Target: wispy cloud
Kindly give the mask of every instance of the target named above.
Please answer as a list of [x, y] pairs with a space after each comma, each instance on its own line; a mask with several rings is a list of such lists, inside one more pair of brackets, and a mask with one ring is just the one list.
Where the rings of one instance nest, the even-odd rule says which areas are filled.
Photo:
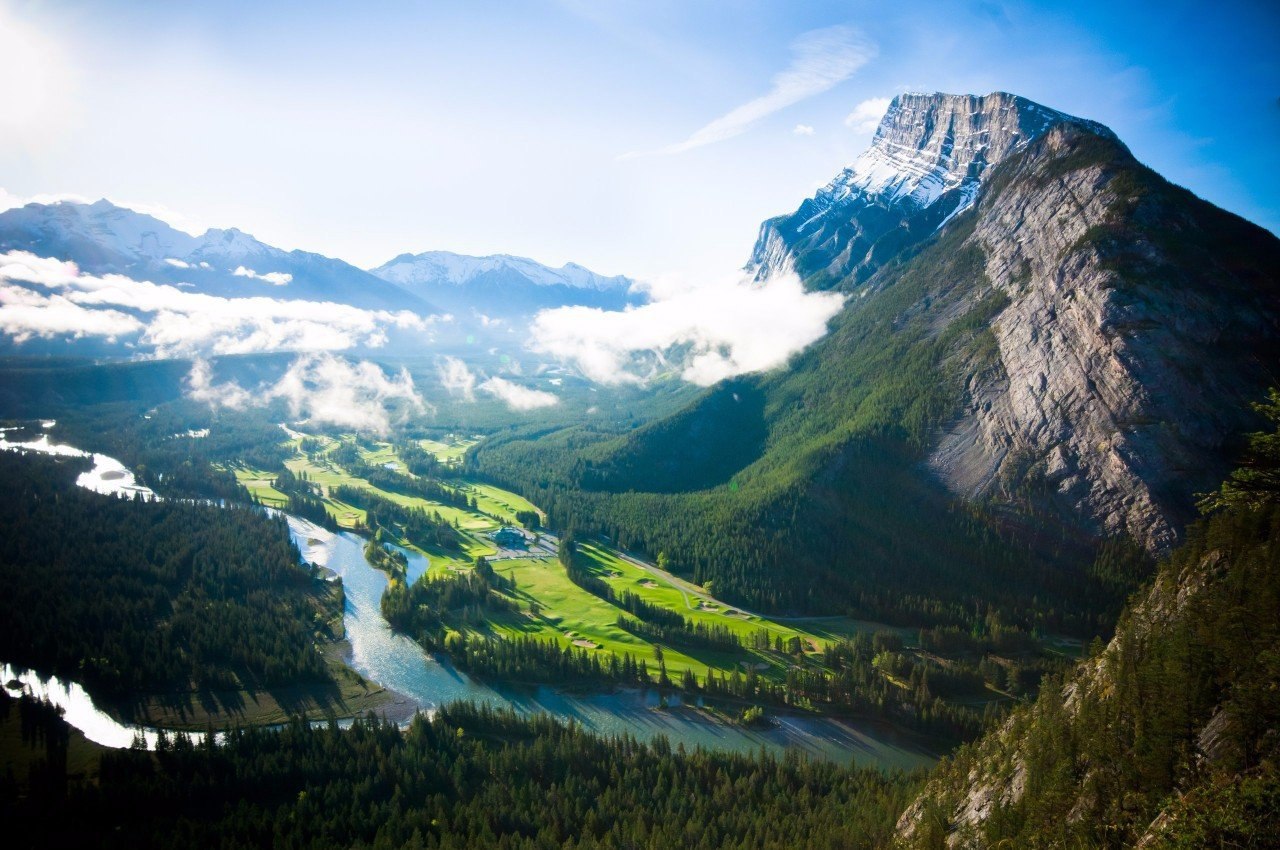
[[684, 379], [705, 386], [733, 375], [764, 370], [783, 364], [791, 355], [825, 335], [828, 321], [840, 310], [844, 299], [838, 294], [806, 292], [795, 274], [780, 274], [761, 284], [739, 274], [716, 281], [691, 286], [675, 280], [650, 284], [651, 303], [626, 311], [612, 311], [583, 307], [567, 307], [544, 311], [534, 318], [532, 348], [576, 365], [589, 379], [608, 384], [644, 382], [657, 363], [675, 371]]
[[891, 102], [889, 97], [867, 99], [858, 104], [846, 118], [844, 122], [846, 126], [851, 128], [858, 132], [873, 132], [877, 129]]
[[278, 272], [259, 273], [240, 264], [234, 271], [232, 275], [236, 276], [259, 280], [277, 286], [283, 286], [292, 281], [292, 275], [288, 273]]
[[218, 407], [241, 409], [252, 406], [264, 406], [279, 400], [285, 401], [290, 417], [385, 435], [394, 421], [403, 422], [411, 415], [421, 415], [432, 409], [418, 392], [411, 377], [405, 369], [389, 377], [378, 365], [369, 361], [351, 362], [328, 353], [299, 355], [275, 384], [262, 384], [250, 392], [233, 381], [214, 383], [211, 366], [204, 359], [196, 359], [186, 380], [187, 397]]
[[834, 26], [804, 33], [792, 43], [793, 60], [788, 68], [775, 76], [768, 92], [739, 106], [702, 127], [685, 140], [656, 150], [623, 154], [620, 158], [625, 159], [644, 156], [677, 154], [732, 138], [742, 133], [754, 123], [782, 109], [826, 91], [847, 79], [877, 55], [877, 46], [856, 29], [846, 26]]
[[478, 389], [503, 401], [509, 408], [519, 411], [526, 411], [556, 405], [560, 400], [555, 394], [522, 386], [503, 378], [494, 376], [489, 378], [479, 385]]
[[433, 321], [407, 311], [372, 311], [336, 303], [266, 298], [224, 298], [115, 275], [83, 275], [74, 264], [14, 250], [0, 255], [0, 331], [18, 341], [59, 336], [117, 338], [135, 335], [132, 341], [162, 356], [251, 353], [273, 351], [340, 351], [359, 347], [376, 348], [386, 344], [390, 330], [426, 330]]
[[794, 135], [801, 136], [811, 136], [815, 134], [815, 129], [812, 125], [797, 124], [792, 131]]
[[440, 382], [443, 388], [452, 395], [458, 396], [467, 401], [473, 401], [475, 388], [477, 380], [476, 376], [461, 359], [451, 356], [444, 356], [436, 363]]

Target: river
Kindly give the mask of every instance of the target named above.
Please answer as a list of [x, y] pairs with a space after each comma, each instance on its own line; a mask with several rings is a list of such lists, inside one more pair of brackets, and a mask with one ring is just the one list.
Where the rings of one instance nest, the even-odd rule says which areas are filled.
[[[429, 711], [454, 700], [470, 700], [525, 713], [544, 712], [604, 735], [629, 734], [644, 741], [663, 735], [671, 744], [745, 752], [798, 750], [811, 756], [859, 765], [909, 769], [933, 764], [936, 757], [913, 737], [883, 723], [846, 721], [800, 714], [778, 714], [775, 728], [754, 730], [723, 722], [682, 704], [679, 695], [668, 696], [669, 708], [660, 710], [658, 693], [629, 688], [605, 693], [571, 694], [548, 687], [520, 688], [480, 683], [430, 654], [413, 641], [392, 631], [380, 612], [380, 600], [388, 578], [368, 564], [363, 555], [364, 540], [354, 534], [330, 532], [298, 517], [287, 516], [291, 535], [306, 560], [324, 565], [342, 577], [345, 593], [344, 625], [351, 648], [348, 662], [353, 669], [397, 695], [397, 701], [383, 710], [389, 719], [406, 723], [417, 711]], [[67, 721], [97, 743], [113, 747], [129, 746], [139, 730], [153, 747], [158, 733], [122, 724], [97, 709], [79, 684], [63, 682], [4, 664], [0, 672], [5, 687], [18, 679], [17, 693], [24, 688], [65, 708]], [[97, 492], [156, 495], [137, 484], [129, 471], [109, 457], [94, 454], [95, 467], [77, 482]], [[0, 433], [0, 447], [56, 454], [88, 456], [72, 447], [52, 444], [46, 436], [34, 443], [9, 444]], [[407, 551], [410, 582], [426, 571], [427, 558]]]

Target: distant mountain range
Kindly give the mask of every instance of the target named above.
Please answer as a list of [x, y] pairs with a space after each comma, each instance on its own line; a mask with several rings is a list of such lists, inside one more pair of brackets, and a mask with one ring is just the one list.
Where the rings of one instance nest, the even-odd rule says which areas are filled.
[[440, 251], [417, 254], [403, 254], [370, 271], [375, 275], [421, 297], [454, 310], [478, 309], [489, 315], [515, 316], [545, 308], [573, 305], [618, 309], [644, 300], [632, 290], [634, 281], [623, 276], [605, 277], [571, 262], [556, 270], [526, 258], [503, 255], [475, 257]]
[[348, 263], [309, 252], [280, 250], [236, 229], [212, 229], [199, 236], [189, 235], [153, 217], [100, 200], [92, 204], [69, 203], [33, 204], [0, 213], [0, 251], [20, 250], [74, 262], [84, 271], [95, 274], [113, 273], [158, 283], [185, 284], [196, 291], [224, 297], [264, 296], [281, 299], [336, 302], [368, 309], [408, 310], [425, 315], [435, 311], [434, 305]]
[[0, 253], [17, 250], [73, 262], [85, 273], [123, 275], [135, 280], [174, 285], [196, 292], [228, 298], [265, 297], [281, 300], [333, 302], [361, 308], [454, 316], [449, 326], [458, 333], [483, 332], [496, 318], [505, 320], [507, 329], [528, 322], [538, 310], [573, 305], [618, 309], [644, 299], [631, 291], [632, 281], [623, 277], [604, 277], [574, 263], [555, 269], [525, 258], [507, 256], [473, 257], [445, 252], [402, 255], [369, 272], [341, 260], [306, 251], [287, 251], [268, 245], [237, 229], [211, 229], [199, 236], [190, 235], [154, 217], [101, 200], [91, 204], [68, 202], [28, 205], [0, 213]]

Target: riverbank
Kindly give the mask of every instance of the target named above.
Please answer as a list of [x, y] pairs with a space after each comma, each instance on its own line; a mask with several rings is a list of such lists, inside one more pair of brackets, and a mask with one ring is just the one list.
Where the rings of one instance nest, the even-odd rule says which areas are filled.
[[361, 716], [370, 711], [381, 714], [391, 712], [392, 707], [405, 702], [405, 697], [367, 679], [348, 666], [343, 659], [350, 656], [351, 646], [344, 640], [329, 645], [324, 652], [333, 683], [305, 683], [264, 690], [206, 691], [150, 695], [129, 706], [108, 706], [109, 713], [129, 724], [171, 730], [202, 731], [208, 728], [220, 729], [226, 726], [273, 725], [301, 716], [309, 720], [322, 720], [332, 717], [341, 720]]

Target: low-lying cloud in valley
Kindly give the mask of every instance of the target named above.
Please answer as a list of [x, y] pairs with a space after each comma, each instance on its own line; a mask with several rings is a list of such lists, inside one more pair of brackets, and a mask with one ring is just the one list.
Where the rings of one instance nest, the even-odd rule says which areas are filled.
[[[675, 280], [649, 284], [650, 303], [620, 312], [577, 306], [542, 311], [533, 322], [531, 348], [576, 365], [587, 378], [604, 384], [639, 383], [651, 376], [653, 359], [677, 370], [683, 379], [705, 386], [734, 375], [765, 370], [785, 363], [789, 357], [826, 334], [827, 322], [842, 308], [843, 297], [834, 293], [806, 292], [796, 274], [779, 274], [760, 284], [743, 274], [693, 286]], [[638, 368], [635, 355], [651, 353], [650, 366]], [[678, 358], [675, 364], [665, 361], [670, 355]]]
[[445, 356], [438, 361], [438, 374], [441, 385], [450, 394], [461, 398], [465, 401], [474, 401], [477, 377], [460, 358], [450, 356]]
[[437, 371], [440, 384], [449, 394], [466, 402], [474, 402], [477, 390], [504, 402], [511, 410], [526, 411], [552, 406], [559, 403], [559, 397], [553, 393], [523, 386], [499, 376], [488, 377], [482, 381], [460, 358], [445, 355], [437, 362]]
[[237, 354], [278, 351], [334, 351], [384, 346], [391, 330], [426, 330], [434, 320], [406, 311], [367, 310], [343, 304], [262, 297], [225, 298], [111, 274], [99, 276], [81, 273], [74, 264], [13, 250], [0, 257], [0, 331], [19, 343], [34, 338], [101, 338], [109, 342], [127, 340], [162, 357]]
[[367, 361], [351, 362], [329, 353], [300, 355], [277, 381], [248, 389], [233, 381], [215, 383], [209, 362], [197, 358], [186, 380], [187, 397], [213, 406], [240, 409], [285, 401], [291, 420], [303, 420], [356, 430], [386, 434], [393, 424], [401, 424], [411, 416], [422, 416], [433, 409], [417, 391], [410, 374], [404, 369], [389, 377], [378, 364]]
[[500, 377], [494, 376], [479, 384], [478, 389], [499, 399], [513, 410], [526, 411], [556, 405], [559, 400], [555, 394], [525, 387]]

